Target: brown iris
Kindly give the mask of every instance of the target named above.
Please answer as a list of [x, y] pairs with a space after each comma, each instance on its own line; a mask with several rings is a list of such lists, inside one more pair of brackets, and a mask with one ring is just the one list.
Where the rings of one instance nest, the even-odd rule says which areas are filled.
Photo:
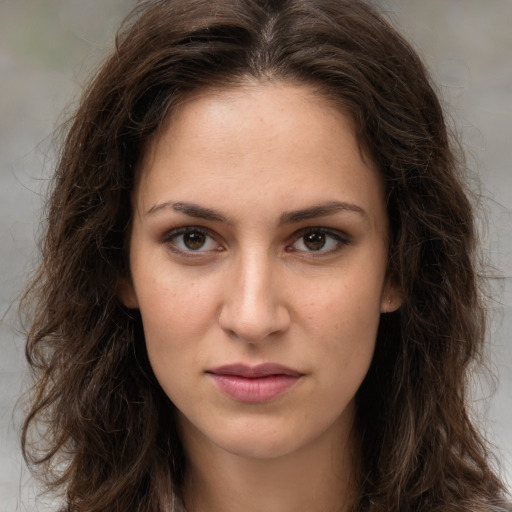
[[200, 232], [192, 232], [183, 234], [183, 242], [185, 246], [189, 249], [193, 250], [197, 250], [203, 247], [205, 243], [206, 235]]
[[313, 232], [308, 234], [304, 235], [303, 239], [305, 246], [309, 249], [313, 251], [317, 251], [321, 249], [325, 246], [326, 241], [326, 237], [324, 233], [318, 232]]

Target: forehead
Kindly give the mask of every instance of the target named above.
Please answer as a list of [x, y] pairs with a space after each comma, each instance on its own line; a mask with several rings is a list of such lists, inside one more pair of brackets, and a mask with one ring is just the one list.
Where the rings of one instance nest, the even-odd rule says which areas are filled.
[[[164, 143], [170, 148], [170, 142], [175, 141], [174, 150], [179, 149], [178, 145], [203, 143], [205, 150], [208, 143], [212, 143], [218, 147], [219, 151], [226, 149], [224, 136], [230, 130], [230, 141], [235, 149], [236, 142], [244, 144], [246, 153], [252, 150], [251, 140], [261, 144], [260, 136], [266, 131], [268, 149], [270, 150], [280, 144], [287, 144], [286, 135], [293, 135], [298, 145], [301, 135], [308, 138], [309, 143], [302, 146], [302, 150], [313, 149], [318, 138], [325, 137], [334, 125], [337, 129], [341, 125], [355, 135], [355, 124], [351, 116], [344, 112], [342, 106], [316, 88], [300, 83], [281, 81], [262, 81], [247, 79], [238, 85], [206, 88], [191, 92], [183, 97], [172, 107], [161, 127], [149, 140], [144, 155], [142, 168], [147, 171], [157, 148], [161, 151]], [[358, 145], [362, 157], [370, 167], [374, 165]]]
[[363, 202], [368, 205], [382, 198], [382, 183], [377, 169], [362, 153], [356, 138], [352, 120], [311, 88], [285, 83], [249, 83], [237, 87], [204, 91], [193, 94], [172, 111], [163, 127], [151, 140], [142, 165], [137, 197], [137, 204], [146, 211], [159, 201], [177, 199], [223, 203], [228, 207], [227, 200], [231, 197], [244, 201], [245, 206], [269, 206], [268, 198], [278, 203], [285, 201], [291, 208], [303, 206], [300, 201], [321, 202], [327, 199]]

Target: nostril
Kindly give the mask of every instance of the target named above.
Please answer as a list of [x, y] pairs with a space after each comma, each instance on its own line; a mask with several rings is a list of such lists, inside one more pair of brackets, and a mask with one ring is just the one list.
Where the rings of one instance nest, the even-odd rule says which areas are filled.
[[221, 312], [219, 319], [220, 327], [232, 338], [237, 339], [252, 344], [259, 343], [278, 334], [287, 331], [289, 324], [289, 316], [287, 310], [281, 306], [271, 308], [261, 309], [248, 308], [247, 309], [224, 307]]
[[252, 246], [240, 252], [236, 265], [230, 269], [232, 280], [225, 285], [224, 296], [219, 315], [219, 325], [230, 337], [250, 343], [259, 343], [276, 334], [286, 331], [289, 325], [290, 319], [282, 294], [282, 290], [279, 286], [276, 271], [275, 261], [269, 258], [268, 249]]

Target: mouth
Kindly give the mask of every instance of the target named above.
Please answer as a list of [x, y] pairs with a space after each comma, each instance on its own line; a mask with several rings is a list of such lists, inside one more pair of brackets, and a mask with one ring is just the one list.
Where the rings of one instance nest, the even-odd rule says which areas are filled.
[[224, 394], [236, 401], [246, 403], [263, 403], [278, 397], [288, 390], [303, 377], [303, 373], [275, 363], [266, 363], [252, 367], [242, 364], [226, 365], [210, 370], [206, 372]]

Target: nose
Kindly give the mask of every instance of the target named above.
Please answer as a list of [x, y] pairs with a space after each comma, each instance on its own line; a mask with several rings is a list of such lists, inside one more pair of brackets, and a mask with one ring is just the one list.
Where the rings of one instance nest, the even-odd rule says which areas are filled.
[[221, 328], [232, 337], [251, 344], [256, 344], [272, 338], [288, 329], [290, 324], [290, 316], [288, 308], [282, 299], [282, 291], [277, 274], [279, 270], [271, 262], [268, 256], [254, 254], [238, 261], [236, 271], [230, 274], [230, 283], [225, 287], [224, 300], [220, 312], [219, 321]]

